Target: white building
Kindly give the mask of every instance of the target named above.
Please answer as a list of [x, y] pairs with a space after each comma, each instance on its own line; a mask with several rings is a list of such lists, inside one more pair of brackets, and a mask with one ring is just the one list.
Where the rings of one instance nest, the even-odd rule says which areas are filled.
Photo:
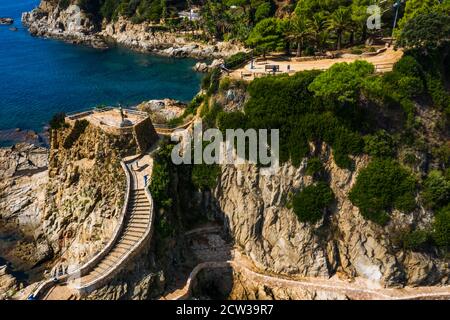
[[199, 20], [200, 16], [199, 11], [195, 9], [191, 9], [190, 11], [180, 11], [178, 14], [179, 17], [181, 18], [185, 18], [189, 20], [190, 21], [195, 21]]

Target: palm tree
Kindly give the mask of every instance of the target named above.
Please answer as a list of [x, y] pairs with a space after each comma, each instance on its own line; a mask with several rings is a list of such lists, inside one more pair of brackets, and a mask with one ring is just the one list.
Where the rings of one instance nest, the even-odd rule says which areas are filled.
[[305, 18], [301, 16], [294, 14], [289, 21], [289, 25], [287, 33], [287, 38], [293, 40], [297, 45], [297, 49], [296, 56], [300, 58], [304, 45], [305, 41], [310, 37], [311, 31]]
[[340, 50], [342, 45], [342, 37], [345, 32], [350, 29], [352, 24], [351, 13], [350, 8], [340, 7], [335, 11], [334, 11], [330, 17], [330, 24], [329, 28], [335, 32], [337, 36], [337, 50]]
[[326, 17], [322, 12], [317, 12], [319, 13], [314, 14], [310, 20], [308, 22], [309, 29], [311, 30], [312, 36], [314, 40], [316, 49], [318, 50], [322, 50], [327, 37], [328, 37], [327, 29], [328, 27], [328, 21]]

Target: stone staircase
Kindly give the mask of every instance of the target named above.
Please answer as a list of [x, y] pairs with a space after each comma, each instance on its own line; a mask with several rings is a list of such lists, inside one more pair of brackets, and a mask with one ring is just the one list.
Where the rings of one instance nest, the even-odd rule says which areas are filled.
[[138, 246], [140, 241], [144, 238], [151, 222], [150, 211], [152, 210], [151, 205], [145, 193], [145, 189], [133, 189], [130, 193], [127, 212], [123, 228], [114, 246], [97, 265], [92, 268], [86, 275], [82, 276], [78, 287], [81, 288], [88, 287], [104, 276], [108, 275], [124, 258]]
[[120, 272], [126, 263], [142, 251], [146, 244], [150, 243], [153, 228], [154, 214], [152, 197], [145, 184], [151, 175], [153, 166], [153, 158], [149, 154], [121, 162], [126, 175], [127, 179], [127, 189], [124, 204], [118, 226], [110, 240], [100, 252], [78, 269], [70, 273], [42, 282], [32, 295], [36, 299], [71, 299], [90, 292], [104, 285]]

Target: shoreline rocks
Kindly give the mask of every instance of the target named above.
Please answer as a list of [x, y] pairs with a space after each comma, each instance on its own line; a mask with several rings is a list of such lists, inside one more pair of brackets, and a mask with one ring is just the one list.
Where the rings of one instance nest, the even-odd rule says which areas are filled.
[[11, 18], [0, 18], [0, 25], [12, 25], [14, 22], [15, 21]]
[[120, 18], [115, 22], [98, 26], [76, 5], [71, 5], [65, 10], [43, 1], [39, 7], [31, 11], [22, 14], [22, 24], [27, 27], [31, 35], [35, 36], [52, 38], [65, 41], [69, 43], [85, 45], [100, 49], [107, 49], [113, 45], [117, 44], [142, 53], [151, 53], [168, 57], [179, 58], [189, 57], [199, 59], [216, 59], [226, 57], [245, 49], [237, 42], [218, 42], [214, 44], [206, 44], [187, 40], [186, 34], [182, 32], [178, 33], [157, 30], [149, 23], [134, 24], [125, 19]]
[[222, 59], [214, 59], [210, 65], [204, 62], [197, 62], [193, 68], [192, 69], [197, 72], [200, 72], [205, 73], [210, 71], [215, 68], [219, 67], [224, 64], [224, 60]]
[[95, 33], [95, 27], [90, 21], [88, 17], [83, 13], [79, 7], [75, 5], [71, 5], [67, 9], [62, 11], [58, 8], [51, 12], [46, 12], [39, 7], [29, 12], [22, 13], [22, 23], [29, 31], [32, 36], [45, 37], [61, 40], [73, 44], [85, 45], [93, 47], [97, 49], [107, 49], [109, 47], [104, 39]]
[[48, 146], [48, 132], [44, 128], [43, 132], [38, 133], [32, 130], [23, 130], [19, 128], [12, 129], [0, 130], [0, 143], [5, 142], [8, 144], [27, 143], [42, 146]]

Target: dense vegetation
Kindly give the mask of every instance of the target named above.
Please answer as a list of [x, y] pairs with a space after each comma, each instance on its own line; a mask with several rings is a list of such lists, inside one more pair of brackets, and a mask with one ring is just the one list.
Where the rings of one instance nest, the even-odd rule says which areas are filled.
[[173, 145], [167, 144], [162, 144], [155, 157], [150, 185], [148, 187], [153, 199], [156, 215], [156, 224], [155, 228], [158, 235], [162, 238], [166, 238], [173, 235], [175, 228], [170, 220], [170, 215], [166, 213], [171, 212], [174, 202], [171, 192], [171, 172], [170, 174], [172, 164], [170, 157]]
[[156, 155], [154, 164], [152, 174], [151, 182], [149, 186], [149, 191], [151, 192], [152, 196], [157, 208], [169, 208], [172, 204], [172, 199], [170, 195], [169, 186], [170, 185], [169, 164], [171, 151], [172, 149], [170, 145], [163, 145], [160, 149]]
[[334, 197], [333, 192], [327, 184], [323, 182], [320, 182], [315, 185], [311, 185], [305, 188], [294, 196], [292, 203], [293, 208], [295, 213], [298, 217], [300, 221], [314, 223], [318, 221], [323, 217], [326, 210], [333, 201]]
[[[247, 128], [280, 128], [280, 145], [281, 161], [284, 162], [290, 159], [297, 166], [309, 151], [308, 141], [325, 141], [333, 147], [336, 162], [341, 166], [350, 168], [352, 164], [348, 155], [362, 152], [363, 142], [361, 136], [354, 130], [353, 126], [348, 124], [341, 117], [348, 112], [334, 106], [330, 106], [328, 102], [313, 94], [309, 88], [315, 85], [316, 81], [322, 81], [317, 71], [299, 73], [291, 77], [286, 76], [268, 77], [257, 79], [249, 85], [248, 90], [251, 97], [244, 109], [245, 114], [237, 112], [219, 115], [218, 124], [221, 129], [238, 127]], [[351, 66], [348, 72], [352, 72], [353, 68]]]
[[315, 176], [321, 174], [324, 170], [323, 164], [322, 164], [321, 160], [317, 157], [313, 157], [308, 159], [305, 173], [314, 177]]
[[192, 173], [192, 181], [194, 186], [199, 190], [206, 190], [213, 189], [217, 184], [218, 179], [221, 172], [220, 165], [215, 165], [199, 164], [193, 166]]
[[[396, 12], [394, 5], [397, 0], [388, 0], [382, 3], [382, 30], [368, 30], [366, 22], [370, 15], [367, 11], [367, 7], [374, 3], [370, 0], [336, 0], [332, 1], [304, 0], [281, 2], [270, 0], [207, 0], [203, 1], [157, 0], [76, 0], [81, 8], [99, 21], [111, 21], [123, 16], [134, 23], [153, 22], [155, 29], [192, 31], [191, 35], [201, 40], [225, 40], [236, 39], [263, 54], [268, 51], [277, 50], [295, 51], [296, 55], [322, 53], [331, 49], [341, 49], [345, 46], [362, 45], [353, 51], [362, 51], [366, 40], [382, 36], [390, 36]], [[448, 14], [450, 10], [450, 0], [428, 0], [430, 1], [410, 0], [399, 9], [401, 29], [415, 31], [410, 34], [406, 31], [410, 39], [405, 42], [409, 45], [414, 45], [414, 37], [422, 39], [421, 27], [430, 28], [434, 31], [428, 33], [428, 38], [433, 42], [448, 31]], [[198, 8], [200, 16], [199, 20], [181, 19], [177, 14], [182, 10], [188, 10], [192, 8]], [[59, 0], [62, 8], [69, 6], [70, 0]], [[397, 28], [396, 33], [401, 32]]]
[[391, 160], [374, 160], [368, 166], [359, 173], [356, 183], [350, 192], [349, 197], [353, 204], [359, 207], [361, 214], [368, 219], [380, 224], [384, 224], [390, 219], [388, 214], [393, 208], [406, 212], [412, 211], [416, 207], [414, 195], [416, 188], [416, 183], [410, 172], [403, 168], [397, 163]]

